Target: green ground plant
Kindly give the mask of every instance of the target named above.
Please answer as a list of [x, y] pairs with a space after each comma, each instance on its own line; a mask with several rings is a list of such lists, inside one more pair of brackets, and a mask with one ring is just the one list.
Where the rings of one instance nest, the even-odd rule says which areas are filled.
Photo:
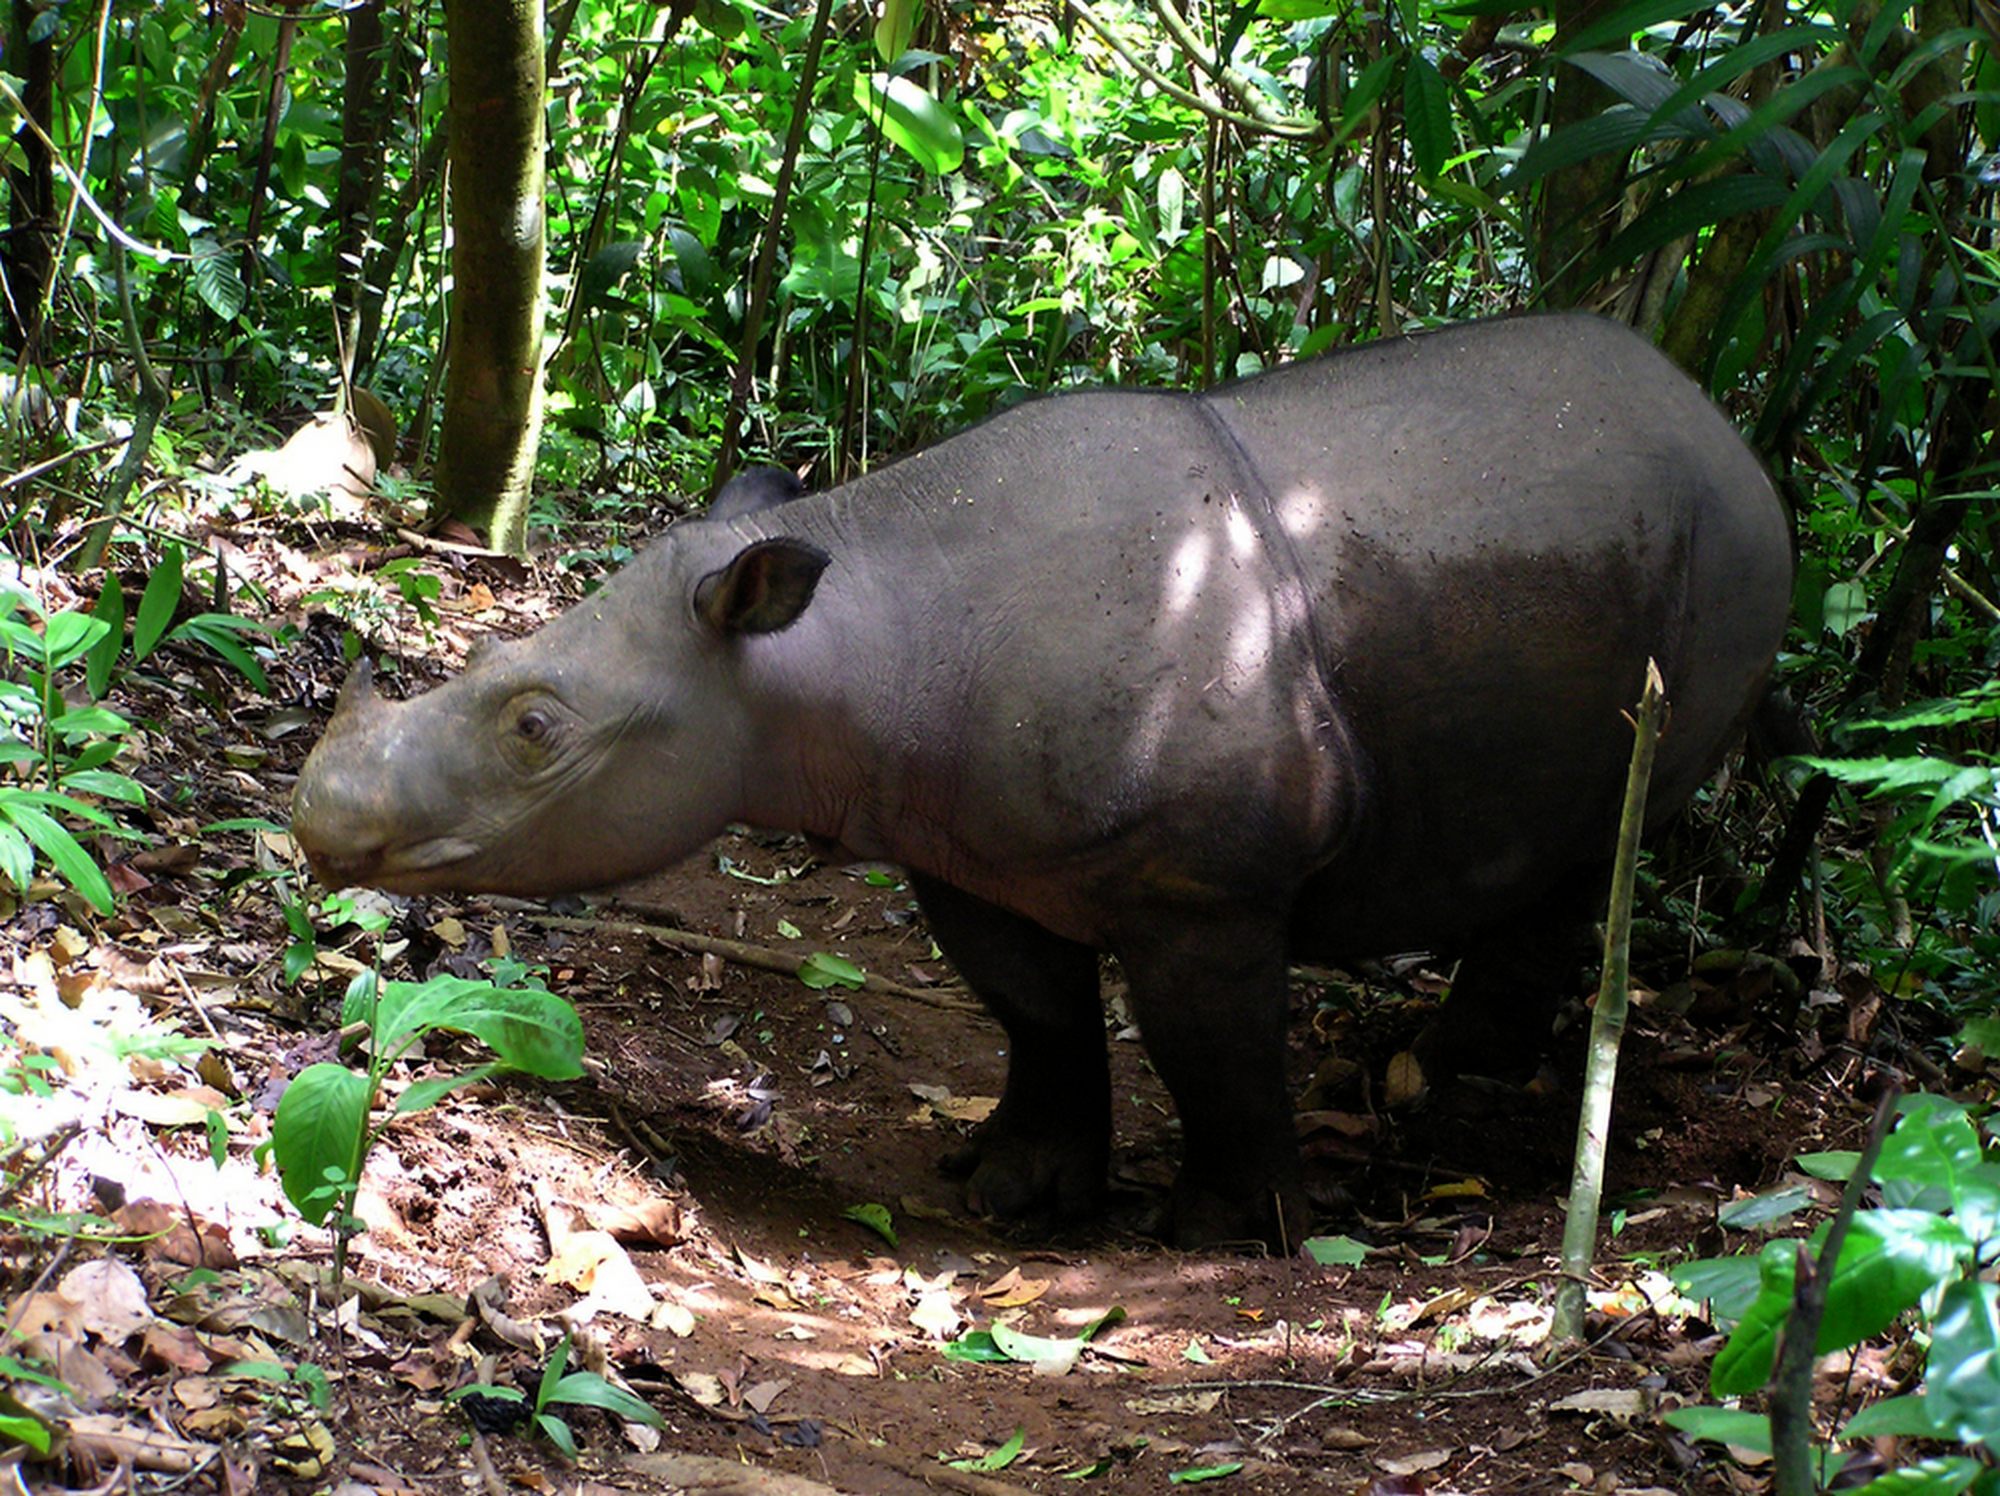
[[[1910, 1315], [1924, 1349], [1922, 1390], [1875, 1403], [1846, 1418], [1818, 1455], [1820, 1481], [1832, 1482], [1849, 1458], [1837, 1445], [1888, 1435], [1943, 1449], [1851, 1489], [1873, 1496], [1948, 1496], [2000, 1492], [2000, 1288], [1991, 1278], [2000, 1257], [2000, 1145], [1991, 1119], [1943, 1097], [1917, 1095], [1905, 1098], [1871, 1174], [1879, 1202], [1855, 1213], [1826, 1281], [1826, 1302], [1815, 1348], [1820, 1355], [1855, 1348]], [[1683, 1293], [1708, 1302], [1730, 1336], [1711, 1367], [1710, 1392], [1725, 1400], [1754, 1397], [1769, 1382], [1794, 1301], [1795, 1273], [1801, 1249], [1819, 1252], [1830, 1229], [1823, 1223], [1809, 1238], [1773, 1238], [1755, 1254], [1688, 1263], [1673, 1274]], [[1696, 1437], [1770, 1454], [1773, 1434], [1768, 1414], [1740, 1407], [1690, 1407], [1669, 1413], [1666, 1421]], [[1860, 1162], [1854, 1151], [1804, 1155], [1800, 1166], [1816, 1177], [1844, 1182]], [[1796, 1209], [1796, 1197], [1774, 1202], [1779, 1210]]]

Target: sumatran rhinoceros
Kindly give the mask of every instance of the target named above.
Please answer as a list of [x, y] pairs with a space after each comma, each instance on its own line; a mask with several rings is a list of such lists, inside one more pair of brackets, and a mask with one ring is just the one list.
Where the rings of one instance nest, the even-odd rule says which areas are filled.
[[1683, 804], [1716, 765], [1763, 687], [1785, 622], [1791, 572], [1787, 519], [1759, 463], [1695, 385], [1628, 329], [1584, 315], [1550, 315], [1469, 325], [1371, 344], [1199, 394], [1103, 390], [1040, 399], [836, 489], [676, 525], [613, 581], [531, 639], [483, 652], [461, 677], [406, 703], [375, 698], [361, 669], [296, 785], [293, 830], [328, 885], [545, 894], [626, 880], [681, 860], [733, 822], [802, 831], [907, 868], [938, 944], [1007, 1030], [1011, 1060], [1001, 1104], [962, 1158], [973, 1207], [1006, 1216], [1077, 1216], [1103, 1202], [1111, 1122], [1098, 953], [1119, 959], [1150, 1057], [1172, 1092], [1185, 1129], [1172, 1230], [1184, 1242], [1281, 1235], [1296, 1229], [1299, 1174], [1284, 1067], [1288, 962], [1460, 944], [1530, 915], [1564, 878], [1609, 856], [1647, 657], [1661, 664], [1673, 714], [1653, 772], [1654, 819]]

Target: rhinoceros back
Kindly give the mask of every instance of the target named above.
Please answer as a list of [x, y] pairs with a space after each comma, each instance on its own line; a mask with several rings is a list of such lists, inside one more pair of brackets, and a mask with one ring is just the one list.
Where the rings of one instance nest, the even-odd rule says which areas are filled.
[[1657, 760], [1650, 805], [1654, 822], [1682, 805], [1721, 759], [1762, 690], [1789, 608], [1791, 565], [1786, 519], [1766, 474], [1726, 419], [1678, 369], [1630, 330], [1594, 317], [1560, 314], [1477, 324], [1369, 346], [1208, 396], [1245, 455], [1308, 576], [1327, 684], [1367, 762], [1362, 833], [1306, 900], [1342, 912], [1334, 945], [1425, 942], [1489, 924], [1537, 898], [1560, 873], [1608, 852], [1631, 739], [1620, 713], [1637, 698], [1649, 656], [1661, 663], [1674, 715]]

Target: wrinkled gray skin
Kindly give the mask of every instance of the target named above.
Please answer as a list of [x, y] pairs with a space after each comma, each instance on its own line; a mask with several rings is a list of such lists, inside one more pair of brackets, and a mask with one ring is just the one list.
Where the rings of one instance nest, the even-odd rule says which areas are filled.
[[1297, 1231], [1298, 1169], [1283, 1067], [1287, 957], [1317, 960], [1465, 941], [1529, 916], [1565, 876], [1609, 853], [1632, 736], [1622, 715], [1657, 656], [1673, 707], [1652, 780], [1655, 819], [1682, 804], [1716, 764], [1765, 682], [1791, 594], [1787, 521], [1759, 464], [1699, 390], [1629, 330], [1572, 314], [1468, 325], [1300, 364], [1204, 395], [1100, 391], [1035, 401], [842, 488], [671, 530], [605, 588], [528, 641], [494, 648], [460, 678], [404, 704], [353, 685], [298, 781], [293, 830], [326, 884], [543, 894], [623, 880], [681, 860], [733, 821], [807, 832], [908, 868], [939, 944], [1008, 1030], [1012, 1063], [1000, 1108], [961, 1160], [974, 1206], [1007, 1215], [1082, 1215], [1103, 1200], [1110, 1121], [1097, 952], [1119, 957], [1150, 1054], [1185, 1124], [1174, 1233], [1188, 1243]]

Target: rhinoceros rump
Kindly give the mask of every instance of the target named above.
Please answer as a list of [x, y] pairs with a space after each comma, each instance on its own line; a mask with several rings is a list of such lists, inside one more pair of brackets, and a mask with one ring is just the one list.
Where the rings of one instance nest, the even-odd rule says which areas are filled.
[[1287, 962], [1464, 942], [1529, 915], [1563, 878], [1605, 857], [1613, 834], [1631, 734], [1621, 715], [1657, 657], [1674, 710], [1653, 777], [1655, 818], [1682, 804], [1717, 763], [1766, 681], [1791, 592], [1787, 522], [1761, 466], [1703, 394], [1639, 337], [1609, 322], [1568, 314], [1476, 324], [1366, 346], [1198, 395], [1107, 390], [1037, 400], [838, 489], [673, 528], [606, 587], [529, 640], [489, 650], [458, 679], [403, 704], [375, 699], [362, 674], [300, 775], [294, 834], [326, 883], [535, 894], [606, 884], [673, 864], [735, 821], [808, 832], [907, 867], [940, 945], [1008, 1031], [1011, 1062], [1002, 1104], [964, 1158], [973, 1205], [1005, 1215], [1081, 1214], [1102, 1202], [1110, 1125], [1097, 953], [1120, 959], [1145, 1040], [1185, 1125], [1174, 1230], [1186, 1242], [1275, 1234], [1297, 1221], [1298, 1168], [1283, 1067]]

